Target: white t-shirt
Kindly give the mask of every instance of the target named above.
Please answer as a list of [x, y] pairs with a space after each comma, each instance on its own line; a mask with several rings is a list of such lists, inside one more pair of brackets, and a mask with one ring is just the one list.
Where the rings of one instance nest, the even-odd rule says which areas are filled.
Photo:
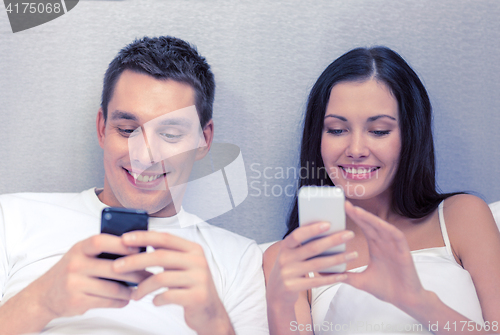
[[[100, 233], [100, 218], [102, 209], [106, 206], [97, 198], [94, 188], [80, 193], [25, 193], [5, 195], [0, 195], [0, 275], [1, 303], [11, 298], [55, 264], [74, 244], [86, 238]], [[189, 222], [200, 221], [197, 217], [181, 210], [175, 217], [165, 218], [149, 218], [149, 229], [169, 233], [200, 244], [203, 248], [217, 290], [237, 334], [268, 334], [265, 297], [265, 288], [262, 270], [262, 254], [254, 241], [203, 222], [189, 225]], [[153, 295], [149, 295], [138, 301], [131, 301], [125, 308], [105, 308], [93, 309], [80, 316], [55, 319], [46, 326], [44, 333], [52, 334], [196, 334], [185, 324], [182, 306], [168, 305], [157, 307], [152, 304]]]

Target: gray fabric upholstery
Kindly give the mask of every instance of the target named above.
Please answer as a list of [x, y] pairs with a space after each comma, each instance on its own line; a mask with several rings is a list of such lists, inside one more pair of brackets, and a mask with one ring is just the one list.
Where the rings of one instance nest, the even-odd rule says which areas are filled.
[[359, 46], [387, 45], [397, 51], [414, 67], [428, 89], [434, 108], [434, 125], [439, 185], [443, 191], [474, 190], [488, 202], [500, 200], [500, 156], [498, 151], [500, 120], [498, 102], [500, 63], [500, 2], [496, 0], [347, 1], [335, 0], [273, 2], [261, 0], [247, 1], [130, 1], [80, 1], [74, 9], [57, 19], [38, 27], [15, 34], [11, 32], [4, 7], [0, 4], [0, 121], [3, 128], [0, 132], [0, 193], [27, 191], [78, 191], [103, 184], [102, 153], [96, 140], [95, 116], [99, 107], [103, 74], [108, 64], [120, 48], [137, 37], [169, 34], [193, 42], [212, 65], [218, 85], [214, 110], [215, 141], [232, 143], [240, 146], [247, 173], [249, 192], [247, 199], [235, 209], [210, 221], [215, 224], [255, 239], [260, 243], [280, 239], [285, 231], [285, 217], [291, 202], [300, 136], [300, 125], [308, 91], [323, 69], [334, 59], [351, 48]]

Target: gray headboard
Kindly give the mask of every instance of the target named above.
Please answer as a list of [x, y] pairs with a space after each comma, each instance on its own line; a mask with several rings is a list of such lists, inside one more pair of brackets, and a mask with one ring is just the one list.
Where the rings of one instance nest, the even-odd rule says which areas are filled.
[[210, 221], [215, 224], [255, 239], [261, 243], [282, 238], [294, 183], [293, 169], [297, 164], [300, 124], [308, 92], [318, 76], [331, 61], [353, 47], [385, 45], [399, 52], [419, 74], [427, 88], [434, 107], [434, 129], [438, 168], [438, 183], [443, 191], [467, 190], [476, 192], [488, 202], [500, 200], [500, 131], [500, 19], [500, 0], [425, 0], [413, 1], [373, 0], [267, 1], [218, 1], [214, 0], [126, 1], [80, 1], [76, 7], [61, 17], [38, 27], [12, 34], [4, 6], [0, 5], [0, 134], [0, 193], [27, 191], [78, 191], [103, 184], [102, 154], [95, 135], [95, 116], [99, 107], [103, 73], [118, 50], [135, 38], [144, 36], [173, 35], [195, 44], [212, 66], [217, 84], [214, 118], [216, 142], [228, 142], [240, 147], [247, 173], [249, 194], [246, 200], [233, 210]]

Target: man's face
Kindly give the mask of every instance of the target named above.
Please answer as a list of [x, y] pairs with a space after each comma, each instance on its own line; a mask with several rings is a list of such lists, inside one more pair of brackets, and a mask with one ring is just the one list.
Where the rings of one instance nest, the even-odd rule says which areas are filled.
[[100, 200], [110, 206], [142, 209], [154, 216], [174, 216], [183, 196], [183, 187], [173, 187], [186, 183], [195, 160], [203, 158], [209, 150], [213, 135], [213, 124], [211, 120], [201, 131], [198, 115], [195, 106], [195, 91], [190, 85], [170, 80], [158, 80], [151, 76], [127, 70], [121, 74], [116, 84], [113, 95], [108, 105], [108, 114], [106, 122], [100, 109], [97, 118], [97, 128], [100, 145], [104, 151], [105, 182], [103, 191], [99, 196]]

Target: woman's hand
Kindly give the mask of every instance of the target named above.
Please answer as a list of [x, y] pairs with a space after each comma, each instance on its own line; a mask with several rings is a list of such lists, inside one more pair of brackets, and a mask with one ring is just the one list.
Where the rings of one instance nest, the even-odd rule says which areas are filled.
[[[269, 247], [264, 254], [264, 273], [266, 277], [266, 294], [268, 309], [268, 317], [271, 335], [292, 334], [314, 334], [308, 330], [312, 323], [310, 307], [306, 293], [309, 288], [332, 284], [346, 278], [345, 274], [334, 274], [309, 278], [308, 272], [316, 272], [331, 266], [341, 264], [357, 257], [357, 253], [348, 254], [344, 253], [331, 256], [323, 256], [315, 258], [311, 258], [334, 246], [344, 243], [354, 237], [353, 232], [344, 231], [320, 238], [305, 244], [303, 243], [309, 239], [328, 230], [330, 223], [321, 222], [299, 227], [283, 240]], [[294, 323], [303, 329], [294, 330], [290, 327]]]
[[331, 224], [325, 222], [319, 222], [312, 224], [299, 227], [279, 243], [279, 248], [275, 257], [274, 265], [270, 273], [266, 273], [268, 302], [280, 302], [285, 306], [289, 306], [295, 304], [301, 291], [305, 291], [311, 288], [331, 284], [345, 279], [345, 274], [335, 274], [320, 276], [316, 276], [309, 278], [308, 273], [312, 272], [316, 272], [331, 266], [345, 263], [357, 257], [357, 253], [346, 254], [342, 253], [330, 256], [312, 257], [318, 255], [330, 248], [344, 243], [354, 237], [353, 231], [343, 231], [303, 244], [304, 242], [313, 237], [328, 230]]
[[421, 300], [427, 292], [420, 283], [405, 235], [397, 228], [374, 215], [358, 207], [353, 206], [350, 202], [346, 201], [345, 209], [347, 214], [362, 230], [367, 240], [369, 251], [369, 262], [366, 270], [360, 273], [347, 273], [347, 278], [344, 282], [369, 293], [384, 301], [391, 303], [402, 309], [409, 306], [413, 306]]

